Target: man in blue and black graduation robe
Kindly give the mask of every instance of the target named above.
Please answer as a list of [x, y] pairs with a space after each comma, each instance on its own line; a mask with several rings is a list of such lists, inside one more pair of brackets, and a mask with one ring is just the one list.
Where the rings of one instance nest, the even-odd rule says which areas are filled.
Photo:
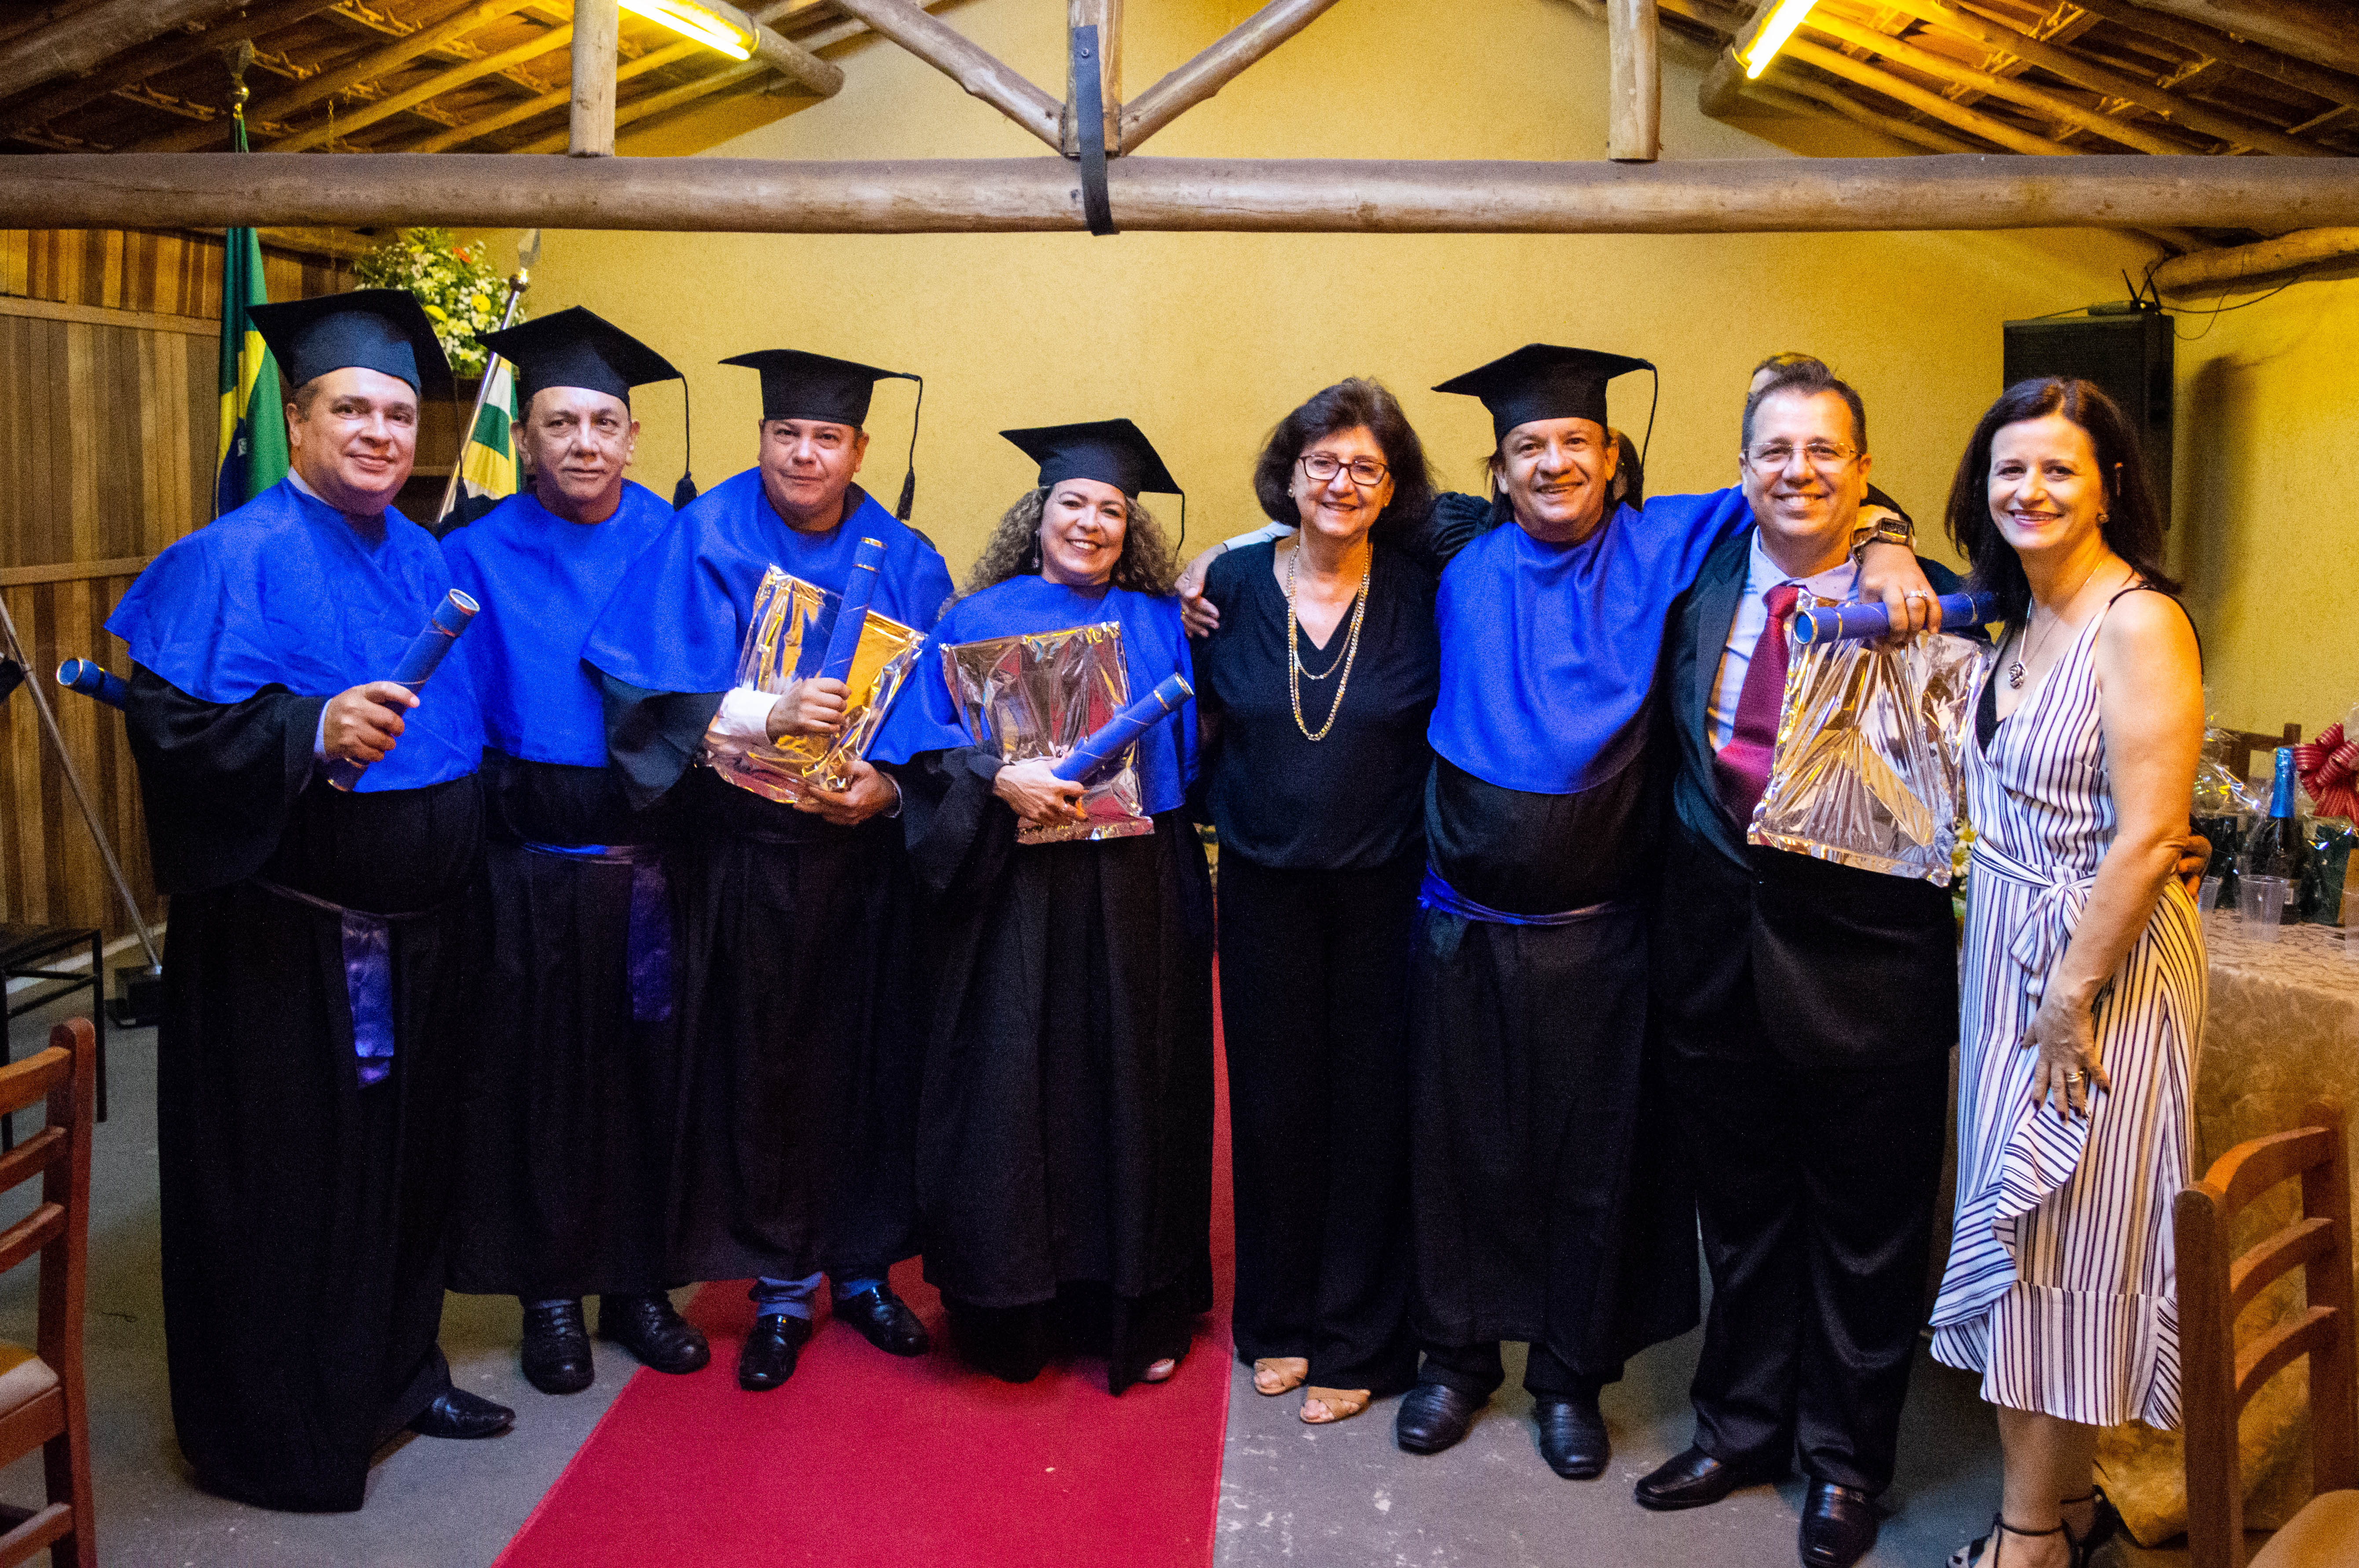
[[1534, 344], [1435, 389], [1479, 396], [1494, 417], [1497, 498], [1442, 497], [1430, 535], [1443, 569], [1436, 606], [1442, 664], [1425, 822], [1430, 857], [1412, 959], [1412, 1325], [1425, 1344], [1424, 1369], [1396, 1419], [1400, 1446], [1427, 1454], [1456, 1444], [1504, 1378], [1501, 1341], [1528, 1342], [1526, 1373], [1543, 1457], [1560, 1476], [1593, 1478], [1611, 1456], [1598, 1397], [1632, 1353], [1692, 1327], [1699, 1310], [1693, 1203], [1648, 1043], [1647, 906], [1658, 851], [1666, 777], [1651, 742], [1657, 667], [1666, 615], [1714, 546], [1743, 531], [1751, 515], [1740, 490], [1621, 503], [1618, 447], [1606, 427], [1606, 382], [1647, 362], [1581, 350]]
[[675, 368], [640, 341], [577, 307], [487, 336], [484, 343], [514, 366], [524, 409], [516, 440], [528, 471], [527, 487], [443, 540], [455, 584], [484, 605], [454, 657], [472, 676], [484, 720], [483, 764], [492, 939], [473, 1013], [477, 1047], [469, 1065], [462, 1192], [451, 1250], [454, 1290], [516, 1295], [524, 1307], [523, 1371], [544, 1393], [577, 1392], [593, 1380], [582, 1297], [600, 1292], [599, 1332], [660, 1372], [690, 1373], [710, 1360], [705, 1337], [674, 1311], [665, 1288], [679, 1282], [667, 1256], [667, 1204], [675, 1141], [674, 910], [667, 868], [676, 825], [667, 804], [634, 810], [607, 756], [600, 684], [580, 659], [590, 629], [630, 564], [672, 521], [672, 507], [625, 476], [639, 429], [630, 401], [633, 385], [679, 378]]
[[674, 1270], [696, 1280], [753, 1277], [756, 1323], [739, 1356], [740, 1386], [773, 1390], [791, 1375], [822, 1276], [832, 1282], [834, 1312], [890, 1354], [923, 1354], [926, 1331], [886, 1282], [890, 1265], [914, 1253], [914, 1123], [921, 1044], [911, 991], [910, 890], [895, 784], [862, 762], [845, 789], [794, 806], [740, 786], [704, 762], [832, 729], [844, 716], [843, 683], [810, 676], [778, 697], [735, 685], [756, 594], [770, 566], [829, 593], [831, 613], [813, 634], [823, 643], [864, 537], [886, 546], [870, 609], [917, 631], [930, 630], [951, 589], [946, 566], [930, 543], [853, 483], [868, 443], [864, 425], [876, 380], [898, 373], [799, 351], [767, 351], [726, 361], [757, 370], [763, 383], [759, 462], [688, 505], [625, 577], [582, 652], [603, 687], [609, 752], [636, 806], [673, 797], [690, 827], [684, 876], [680, 1090], [670, 1229]]
[[411, 470], [420, 391], [449, 380], [429, 324], [407, 293], [379, 289], [254, 309], [288, 385], [291, 473], [281, 484], [172, 546], [133, 585], [109, 622], [135, 664], [127, 717], [158, 883], [172, 895], [157, 1076], [165, 1324], [174, 1428], [200, 1485], [266, 1508], [331, 1510], [361, 1507], [371, 1452], [403, 1426], [436, 1437], [484, 1437], [507, 1426], [513, 1412], [454, 1388], [438, 1344], [467, 975], [483, 935], [471, 892], [480, 839], [479, 723], [466, 680], [444, 677], [414, 697], [386, 677], [451, 586], [440, 547], [389, 504]]

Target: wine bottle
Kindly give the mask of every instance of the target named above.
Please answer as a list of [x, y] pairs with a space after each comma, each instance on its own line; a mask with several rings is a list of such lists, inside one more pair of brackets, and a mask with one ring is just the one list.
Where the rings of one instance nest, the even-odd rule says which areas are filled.
[[2301, 920], [2299, 895], [2310, 850], [2296, 812], [2293, 751], [2288, 747], [2277, 749], [2269, 815], [2254, 822], [2239, 857], [2239, 878], [2281, 878], [2288, 886], [2280, 923], [2292, 925]]

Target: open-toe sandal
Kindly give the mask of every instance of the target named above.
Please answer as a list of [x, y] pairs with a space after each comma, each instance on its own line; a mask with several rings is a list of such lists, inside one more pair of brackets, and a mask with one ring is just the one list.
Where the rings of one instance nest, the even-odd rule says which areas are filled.
[[[1311, 1386], [1306, 1390], [1300, 1420], [1307, 1424], [1329, 1424], [1358, 1415], [1367, 1408], [1372, 1396], [1372, 1390], [1340, 1390]], [[1323, 1410], [1324, 1415], [1312, 1415], [1311, 1411], [1314, 1404]]]
[[1256, 1392], [1266, 1397], [1281, 1395], [1301, 1386], [1308, 1378], [1309, 1363], [1306, 1357], [1259, 1357], [1254, 1361], [1253, 1385]]
[[1948, 1568], [2004, 1568], [2002, 1552], [2004, 1536], [2012, 1535], [2027, 1539], [2064, 1534], [2073, 1560], [2076, 1564], [2084, 1561], [2084, 1552], [2062, 1525], [2043, 1530], [2026, 1530], [2006, 1522], [1999, 1514], [1994, 1514], [1989, 1533], [1953, 1552], [1947, 1560]]
[[2093, 1487], [2092, 1492], [2084, 1497], [2062, 1500], [2060, 1507], [2069, 1508], [2093, 1501], [2092, 1523], [2087, 1534], [2071, 1539], [2078, 1561], [2084, 1563], [2121, 1530], [2123, 1523], [2120, 1514], [2101, 1487]]

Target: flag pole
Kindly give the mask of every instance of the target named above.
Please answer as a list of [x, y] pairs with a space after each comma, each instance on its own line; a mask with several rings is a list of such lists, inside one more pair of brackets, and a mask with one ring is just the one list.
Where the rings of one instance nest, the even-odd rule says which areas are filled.
[[[472, 409], [459, 433], [457, 452], [433, 521], [438, 527], [451, 510], [461, 480], [466, 452], [476, 429], [500, 356], [488, 354]], [[528, 284], [528, 270], [539, 249], [539, 231], [534, 228], [519, 242], [517, 269], [508, 280], [508, 290], [498, 330], [506, 330], [513, 322], [520, 299]]]

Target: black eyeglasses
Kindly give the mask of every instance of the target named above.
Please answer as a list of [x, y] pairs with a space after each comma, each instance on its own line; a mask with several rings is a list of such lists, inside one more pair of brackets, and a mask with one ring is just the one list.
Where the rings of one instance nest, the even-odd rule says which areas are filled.
[[1374, 459], [1363, 457], [1353, 459], [1347, 463], [1329, 454], [1314, 453], [1302, 456], [1297, 460], [1307, 477], [1320, 484], [1331, 482], [1340, 471], [1347, 470], [1353, 482], [1360, 486], [1374, 486], [1383, 481], [1388, 475], [1387, 466]]

